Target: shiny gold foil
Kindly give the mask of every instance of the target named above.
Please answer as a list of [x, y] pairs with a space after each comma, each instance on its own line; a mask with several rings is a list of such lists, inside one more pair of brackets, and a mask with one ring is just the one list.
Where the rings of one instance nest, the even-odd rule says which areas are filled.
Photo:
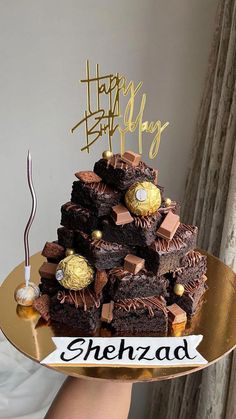
[[76, 254], [70, 255], [60, 261], [57, 267], [56, 276], [60, 283], [64, 288], [77, 291], [82, 289], [88, 286], [93, 280], [93, 270], [86, 259], [83, 256]]
[[[219, 260], [211, 255], [207, 255], [208, 259], [207, 282], [209, 288], [205, 295], [201, 309], [181, 333], [182, 335], [203, 334], [203, 339], [198, 348], [203, 357], [208, 360], [208, 364], [196, 367], [190, 367], [184, 366], [180, 367], [150, 368], [118, 367], [99, 367], [79, 366], [48, 367], [68, 375], [90, 379], [104, 379], [125, 382], [144, 382], [170, 379], [194, 372], [206, 367], [220, 359], [236, 347], [236, 306], [235, 302], [236, 288], [236, 274]], [[38, 327], [39, 314], [30, 321], [23, 320], [21, 313], [17, 314], [17, 305], [14, 299], [14, 291], [16, 287], [24, 278], [24, 262], [13, 270], [0, 287], [0, 326], [7, 339], [21, 352], [33, 360], [39, 362], [55, 349], [52, 339], [53, 336], [76, 336], [70, 331], [44, 326]], [[31, 257], [31, 278], [36, 284], [40, 281], [38, 270], [45, 259], [39, 253]]]
[[138, 182], [132, 185], [126, 193], [125, 196], [125, 201], [126, 205], [130, 212], [136, 215], [140, 216], [144, 216], [149, 215], [155, 213], [161, 204], [161, 197], [160, 190], [153, 183], [145, 181], [146, 182]]

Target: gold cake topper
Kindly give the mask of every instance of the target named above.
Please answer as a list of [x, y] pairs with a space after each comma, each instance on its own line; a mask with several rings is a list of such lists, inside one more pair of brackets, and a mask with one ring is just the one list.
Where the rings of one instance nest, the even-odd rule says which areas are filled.
[[[131, 133], [138, 132], [138, 148], [139, 154], [142, 154], [143, 148], [143, 132], [147, 132], [154, 135], [150, 146], [149, 155], [149, 159], [154, 159], [157, 155], [160, 143], [161, 134], [170, 122], [163, 123], [159, 120], [153, 121], [143, 121], [146, 101], [146, 94], [142, 93], [138, 114], [134, 114], [135, 101], [144, 82], [139, 82], [136, 87], [133, 81], [128, 82], [126, 78], [118, 73], [101, 75], [99, 69], [99, 64], [96, 65], [96, 74], [94, 78], [90, 74], [89, 60], [86, 61], [86, 78], [81, 80], [82, 83], [86, 83], [87, 91], [87, 108], [84, 113], [84, 117], [71, 129], [72, 134], [80, 125], [84, 124], [85, 128], [86, 145], [81, 148], [81, 151], [86, 151], [89, 153], [93, 144], [105, 134], [108, 134], [108, 146], [110, 151], [112, 151], [112, 140], [116, 130], [119, 134], [120, 138], [120, 151], [122, 155], [125, 151], [126, 137], [126, 133]], [[128, 99], [123, 116], [121, 112], [120, 95]], [[92, 100], [94, 89], [95, 89], [96, 106], [93, 105]], [[107, 106], [103, 105], [106, 98]]]

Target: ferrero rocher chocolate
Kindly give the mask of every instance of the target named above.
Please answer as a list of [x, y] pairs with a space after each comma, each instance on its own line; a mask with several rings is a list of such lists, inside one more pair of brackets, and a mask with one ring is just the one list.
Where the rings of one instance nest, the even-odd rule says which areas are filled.
[[125, 202], [128, 209], [134, 214], [140, 216], [144, 216], [149, 215], [155, 213], [161, 204], [161, 197], [160, 190], [153, 183], [146, 181], [142, 182], [138, 182], [132, 185], [126, 193], [125, 196]]
[[56, 278], [64, 288], [77, 291], [87, 287], [93, 280], [93, 276], [94, 272], [92, 268], [89, 264], [87, 260], [83, 256], [76, 254], [68, 256], [64, 259], [60, 261], [57, 267], [56, 274]]

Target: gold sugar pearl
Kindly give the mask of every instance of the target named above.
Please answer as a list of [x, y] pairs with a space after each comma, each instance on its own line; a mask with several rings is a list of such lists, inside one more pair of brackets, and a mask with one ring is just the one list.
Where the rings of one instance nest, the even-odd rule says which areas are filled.
[[109, 150], [105, 150], [102, 154], [103, 159], [109, 160], [113, 155], [113, 152]]
[[171, 205], [172, 201], [170, 198], [165, 198], [164, 202], [166, 207], [169, 207]]
[[174, 289], [173, 289], [175, 294], [178, 296], [182, 296], [183, 295], [185, 290], [183, 285], [181, 284], [177, 284], [179, 283], [175, 284]]
[[67, 248], [65, 254], [67, 256], [69, 256], [75, 254], [75, 250], [72, 248]]
[[93, 240], [98, 240], [102, 239], [102, 231], [98, 230], [94, 230], [93, 232], [92, 230], [91, 236]]

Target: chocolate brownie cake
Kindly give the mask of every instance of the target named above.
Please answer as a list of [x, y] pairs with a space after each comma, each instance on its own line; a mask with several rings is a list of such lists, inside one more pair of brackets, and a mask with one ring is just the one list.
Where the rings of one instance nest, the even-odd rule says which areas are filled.
[[171, 322], [175, 326], [182, 322], [181, 327], [185, 328], [186, 316], [191, 317], [201, 306], [206, 288], [206, 257], [195, 250], [198, 227], [181, 223], [179, 204], [164, 196], [164, 189], [158, 185], [157, 176], [158, 172], [141, 161], [141, 156], [127, 150], [123, 155], [108, 153], [94, 165], [94, 171], [77, 172], [72, 188], [71, 201], [61, 206], [61, 227], [57, 229], [58, 241], [46, 243], [42, 252], [46, 260], [39, 270], [41, 281], [40, 287], [41, 295], [35, 302], [35, 307], [47, 321], [57, 325], [65, 325], [86, 334], [98, 333], [101, 324], [116, 335], [157, 335], [166, 336]]

